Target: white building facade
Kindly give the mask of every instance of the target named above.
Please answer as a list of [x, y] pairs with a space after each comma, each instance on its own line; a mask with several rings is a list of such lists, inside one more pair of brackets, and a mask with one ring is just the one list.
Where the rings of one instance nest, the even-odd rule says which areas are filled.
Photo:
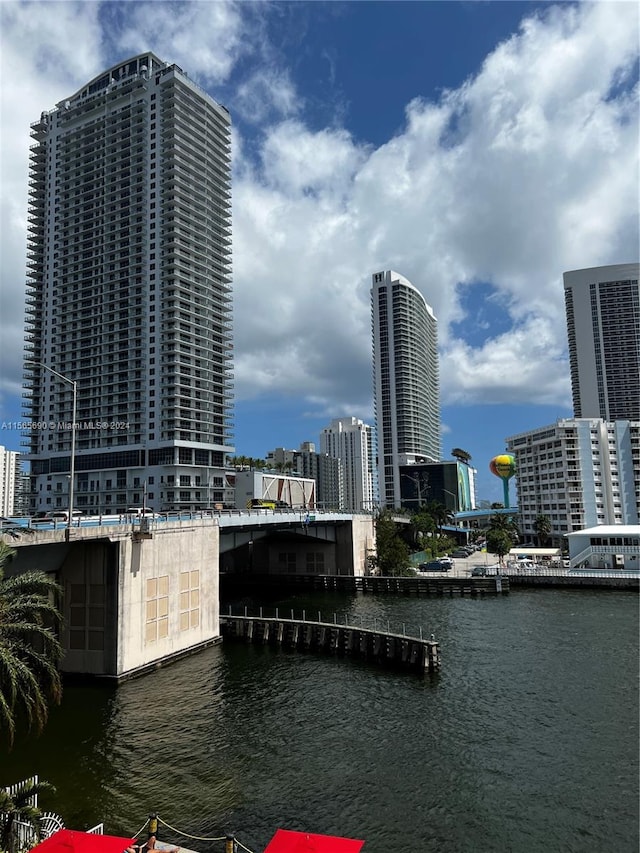
[[437, 321], [433, 311], [417, 288], [401, 275], [392, 271], [373, 273], [371, 293], [373, 348], [374, 399], [377, 439], [379, 500], [382, 506], [399, 507], [401, 502], [399, 466], [441, 460], [441, 429]]
[[640, 525], [623, 525], [605, 526], [601, 525], [593, 528], [575, 532], [568, 535], [570, 566], [584, 569], [640, 571]]
[[510, 437], [507, 441], [507, 450], [515, 456], [518, 503], [521, 530], [525, 538], [535, 538], [534, 522], [538, 515], [545, 515], [551, 520], [551, 539], [559, 546], [566, 534], [600, 525], [638, 525], [640, 517], [640, 422], [622, 421], [607, 422], [598, 418], [560, 419], [554, 424]]
[[371, 426], [354, 417], [346, 417], [332, 420], [329, 426], [323, 429], [320, 435], [320, 449], [321, 455], [341, 461], [341, 475], [339, 482], [340, 491], [337, 509], [355, 512], [374, 510], [374, 488], [372, 434]]
[[0, 445], [0, 515], [7, 517], [14, 515], [16, 490], [20, 477], [20, 465], [19, 461], [20, 455], [18, 452], [8, 450]]
[[144, 500], [152, 509], [194, 508], [234, 499], [225, 488], [224, 471], [226, 456], [233, 451], [230, 432], [232, 351], [230, 118], [228, 112], [176, 67], [147, 52], [110, 68], [32, 124], [25, 362], [26, 418], [46, 426], [27, 435], [31, 461], [33, 511], [68, 507], [74, 381], [77, 389], [74, 508], [90, 513], [119, 513]]
[[574, 413], [576, 418], [599, 417], [606, 421], [625, 420], [640, 421], [640, 302], [639, 263], [629, 263], [564, 272], [564, 287]]

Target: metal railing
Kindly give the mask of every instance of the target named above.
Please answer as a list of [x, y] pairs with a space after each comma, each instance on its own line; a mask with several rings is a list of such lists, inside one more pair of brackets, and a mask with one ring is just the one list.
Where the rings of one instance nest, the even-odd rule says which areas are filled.
[[607, 568], [603, 569], [599, 569], [591, 567], [563, 569], [559, 568], [535, 566], [536, 567], [504, 567], [500, 569], [500, 573], [504, 576], [520, 577], [527, 576], [554, 577], [575, 577], [579, 576], [605, 578], [640, 578], [640, 571]]
[[[53, 833], [64, 827], [64, 823], [61, 817], [53, 812], [48, 811], [39, 815], [33, 823], [15, 820], [12, 827], [16, 849], [20, 851], [31, 849], [38, 841], [49, 838]], [[39, 778], [37, 775], [25, 780], [3, 788], [12, 799], [21, 793], [25, 785], [38, 785]], [[34, 809], [38, 810], [38, 794], [34, 793], [25, 798], [25, 804]]]
[[284, 608], [278, 607], [270, 608], [260, 607], [250, 611], [247, 606], [234, 609], [230, 604], [226, 613], [220, 613], [221, 617], [232, 618], [236, 617], [262, 619], [270, 619], [286, 622], [301, 622], [309, 624], [344, 627], [352, 629], [381, 633], [412, 639], [418, 639], [422, 640], [429, 637], [433, 640], [433, 635], [426, 632], [422, 626], [407, 626], [407, 622], [393, 622], [387, 618], [379, 617], [365, 617], [364, 615], [333, 612], [329, 618], [320, 611], [308, 611], [304, 609], [296, 613], [295, 608]]

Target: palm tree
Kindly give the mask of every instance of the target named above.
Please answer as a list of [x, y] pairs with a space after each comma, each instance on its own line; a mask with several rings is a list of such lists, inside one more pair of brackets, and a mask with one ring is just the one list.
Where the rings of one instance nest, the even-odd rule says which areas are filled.
[[0, 730], [5, 730], [11, 748], [14, 739], [18, 713], [24, 713], [29, 727], [34, 726], [41, 732], [48, 717], [48, 701], [60, 702], [62, 690], [60, 676], [57, 666], [62, 656], [62, 647], [54, 632], [62, 617], [50, 598], [60, 592], [58, 585], [45, 573], [33, 570], [5, 579], [5, 567], [16, 553], [5, 544], [0, 542]]
[[533, 524], [533, 528], [538, 538], [538, 543], [541, 548], [547, 540], [551, 531], [552, 526], [549, 516], [542, 514], [538, 514]]
[[0, 788], [0, 849], [9, 853], [15, 853], [21, 847], [17, 823], [27, 825], [30, 834], [35, 841], [40, 841], [42, 834], [42, 827], [41, 823], [42, 813], [36, 804], [38, 795], [42, 793], [55, 793], [55, 789], [49, 782], [39, 781], [37, 777], [24, 781], [9, 789]]
[[489, 524], [489, 529], [496, 531], [502, 531], [507, 533], [515, 543], [519, 540], [519, 529], [517, 521], [513, 516], [501, 513], [496, 513], [491, 516]]
[[442, 530], [444, 525], [453, 523], [454, 515], [452, 511], [447, 508], [444, 504], [438, 501], [431, 501], [427, 504], [426, 511], [433, 519], [436, 525], [438, 531], [438, 535], [442, 537]]

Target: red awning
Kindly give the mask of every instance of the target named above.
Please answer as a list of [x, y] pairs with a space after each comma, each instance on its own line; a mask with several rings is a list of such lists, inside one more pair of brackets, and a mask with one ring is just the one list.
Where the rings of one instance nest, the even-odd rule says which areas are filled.
[[71, 853], [122, 853], [128, 847], [135, 843], [136, 839], [89, 833], [62, 828], [32, 849], [31, 853]]
[[322, 835], [279, 829], [269, 843], [264, 853], [359, 853], [365, 842], [363, 841], [333, 836]]

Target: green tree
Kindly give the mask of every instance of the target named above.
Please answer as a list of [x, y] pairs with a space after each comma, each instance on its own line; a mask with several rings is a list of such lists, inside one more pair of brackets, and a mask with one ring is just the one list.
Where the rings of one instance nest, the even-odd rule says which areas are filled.
[[61, 620], [60, 612], [50, 599], [61, 592], [58, 586], [45, 572], [31, 571], [5, 579], [5, 568], [16, 552], [0, 542], [0, 731], [5, 731], [10, 748], [14, 741], [17, 719], [23, 713], [29, 726], [41, 731], [48, 717], [48, 702], [60, 702], [62, 690], [58, 665], [62, 655], [62, 648], [54, 632]]
[[502, 531], [508, 534], [511, 538], [514, 544], [519, 541], [519, 529], [516, 519], [512, 516], [505, 513], [496, 513], [491, 516], [489, 523], [489, 529], [492, 530]]
[[55, 788], [48, 782], [30, 779], [15, 785], [15, 791], [11, 794], [5, 788], [0, 788], [0, 850], [10, 853], [17, 853], [19, 846], [19, 840], [17, 830], [17, 822], [28, 825], [31, 829], [33, 838], [36, 842], [41, 840], [42, 832], [41, 822], [42, 814], [41, 810], [32, 804], [36, 801], [36, 796], [45, 793], [55, 793]]
[[508, 553], [513, 545], [513, 541], [510, 536], [505, 530], [493, 529], [490, 528], [487, 532], [487, 551], [498, 556], [500, 564], [502, 564], [504, 556]]
[[548, 515], [538, 514], [533, 524], [533, 528], [537, 536], [539, 546], [542, 548], [548, 539], [552, 529], [551, 520]]
[[433, 554], [433, 548], [435, 544], [435, 540], [436, 524], [431, 514], [427, 511], [425, 507], [421, 507], [418, 511], [411, 514], [410, 521], [410, 528], [412, 544], [417, 550], [426, 550], [424, 546], [428, 541]]
[[376, 539], [377, 553], [375, 558], [375, 565], [383, 576], [394, 576], [406, 574], [409, 561], [409, 548], [398, 533], [397, 526], [388, 510], [383, 510], [376, 520]]
[[451, 510], [447, 509], [445, 505], [438, 501], [430, 501], [426, 507], [426, 511], [433, 519], [438, 532], [438, 536], [442, 536], [442, 530], [444, 525], [453, 523], [454, 515]]

